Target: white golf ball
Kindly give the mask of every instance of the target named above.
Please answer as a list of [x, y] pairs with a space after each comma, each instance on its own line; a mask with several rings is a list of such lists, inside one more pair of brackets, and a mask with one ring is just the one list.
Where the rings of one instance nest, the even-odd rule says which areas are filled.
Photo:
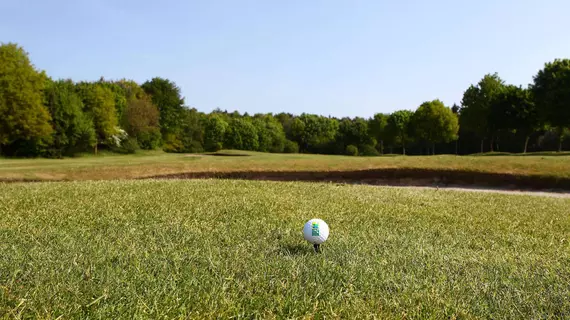
[[329, 228], [326, 222], [320, 219], [310, 219], [304, 226], [303, 231], [304, 239], [313, 244], [321, 244], [326, 241], [329, 235]]

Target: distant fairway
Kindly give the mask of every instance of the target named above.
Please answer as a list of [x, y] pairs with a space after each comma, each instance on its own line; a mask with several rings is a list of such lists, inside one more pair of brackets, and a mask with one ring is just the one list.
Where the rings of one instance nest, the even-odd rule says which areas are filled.
[[62, 159], [0, 159], [0, 181], [55, 181], [131, 179], [155, 177], [201, 178], [216, 177], [236, 179], [338, 181], [373, 182], [419, 185], [445, 184], [472, 185], [570, 190], [570, 153], [551, 153], [520, 155], [499, 154], [468, 156], [441, 155], [437, 156], [402, 156], [362, 157], [298, 154], [275, 154], [235, 151], [229, 150], [212, 155], [198, 154], [169, 154], [161, 152], [143, 152], [133, 155], [105, 155]]
[[[0, 317], [79, 318], [170, 318], [174, 317], [213, 318], [241, 317], [278, 318], [314, 317], [341, 318], [491, 318], [495, 319], [570, 318], [570, 199], [527, 196], [313, 183], [216, 180], [147, 180], [21, 184], [0, 184]], [[321, 255], [314, 255], [300, 234], [303, 223], [314, 216], [329, 222], [331, 235]], [[177, 161], [187, 164], [199, 161], [177, 157]], [[44, 170], [51, 160], [38, 160]]]

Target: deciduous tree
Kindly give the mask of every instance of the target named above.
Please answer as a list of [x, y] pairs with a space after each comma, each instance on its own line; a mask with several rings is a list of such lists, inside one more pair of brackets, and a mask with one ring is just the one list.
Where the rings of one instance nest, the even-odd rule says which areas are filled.
[[115, 108], [115, 97], [113, 92], [109, 88], [97, 83], [84, 83], [78, 84], [78, 91], [79, 95], [82, 99], [84, 106], [84, 112], [93, 119], [97, 141], [96, 145], [100, 143], [109, 145], [113, 143], [111, 140], [113, 135], [117, 134], [118, 130], [118, 123], [117, 114]]
[[336, 136], [339, 127], [339, 123], [336, 119], [310, 114], [302, 114], [302, 115], [294, 119], [291, 125], [291, 130], [293, 134], [300, 146], [302, 152], [310, 152], [321, 153], [325, 151], [334, 140]]
[[395, 137], [395, 140], [401, 145], [402, 149], [402, 154], [406, 155], [406, 145], [410, 138], [409, 136], [410, 128], [409, 126], [413, 112], [408, 110], [400, 110], [393, 113], [389, 116], [387, 126], [387, 130], [391, 136]]
[[544, 121], [553, 127], [557, 127], [560, 134], [558, 151], [562, 151], [562, 140], [564, 129], [570, 127], [570, 59], [558, 59], [551, 62], [546, 63], [544, 67], [534, 78], [534, 83], [532, 87], [539, 114]]
[[48, 80], [44, 93], [45, 104], [50, 112], [52, 119], [52, 125], [54, 129], [53, 137], [53, 141], [48, 150], [52, 156], [60, 157], [63, 155], [86, 150], [90, 147], [93, 147], [96, 141], [95, 136], [95, 130], [92, 119], [83, 113], [83, 103], [80, 97], [76, 92], [74, 83], [70, 80], [60, 80], [56, 81]]
[[256, 128], [249, 119], [245, 118], [232, 118], [228, 124], [229, 124], [225, 134], [224, 145], [225, 148], [241, 150], [247, 150], [254, 151], [258, 150], [259, 146], [259, 140]]
[[507, 129], [515, 133], [520, 133], [525, 137], [523, 153], [526, 153], [529, 140], [531, 134], [540, 129], [541, 123], [533, 97], [531, 90], [511, 85], [507, 85], [504, 89], [496, 98], [495, 105], [497, 115], [495, 121], [501, 123], [502, 127]]
[[492, 152], [494, 143], [493, 138], [495, 133], [489, 123], [489, 117], [493, 100], [500, 92], [504, 86], [503, 80], [496, 74], [488, 74], [483, 77], [476, 86], [471, 85], [464, 93], [462, 101], [462, 107], [460, 111], [460, 124], [468, 131], [475, 133], [481, 140], [481, 152], [483, 152], [483, 142], [486, 137], [490, 137], [490, 148]]
[[[0, 149], [13, 145], [10, 152], [16, 153], [20, 151], [26, 153], [33, 150], [17, 150], [24, 145], [35, 150], [50, 141], [53, 130], [50, 124], [51, 118], [48, 109], [44, 106], [42, 92], [47, 78], [44, 73], [36, 70], [30, 61], [27, 53], [24, 49], [13, 43], [0, 44]], [[17, 141], [18, 146], [14, 145]]]
[[160, 145], [161, 137], [159, 123], [159, 111], [147, 95], [143, 95], [139, 98], [132, 98], [128, 101], [124, 116], [125, 128], [130, 137], [135, 137], [141, 149], [149, 150], [158, 148]]
[[380, 154], [384, 154], [384, 142], [387, 140], [388, 136], [386, 129], [388, 122], [389, 115], [380, 113], [376, 113], [373, 118], [369, 120], [369, 124], [368, 126], [369, 130], [369, 134], [378, 141]]
[[432, 145], [432, 154], [435, 154], [435, 144], [438, 143], [449, 142], [457, 139], [457, 135], [459, 127], [457, 116], [439, 100], [435, 100], [428, 102], [424, 102], [413, 114], [411, 121], [415, 133], [418, 138], [428, 142]]
[[153, 103], [159, 109], [160, 115], [160, 120], [161, 131], [163, 135], [170, 133], [175, 133], [181, 124], [180, 122], [184, 107], [184, 100], [181, 96], [180, 89], [175, 83], [167, 79], [156, 77], [149, 81], [145, 82], [142, 87], [145, 92], [150, 95]]
[[259, 142], [259, 151], [266, 152], [279, 153], [283, 152], [286, 139], [282, 124], [275, 118], [270, 114], [264, 115], [256, 115], [254, 118], [253, 123], [255, 126], [257, 131]]
[[206, 151], [217, 151], [222, 149], [225, 136], [226, 132], [228, 129], [228, 123], [220, 115], [214, 114], [210, 114], [204, 118], [203, 124], [204, 130], [204, 147]]

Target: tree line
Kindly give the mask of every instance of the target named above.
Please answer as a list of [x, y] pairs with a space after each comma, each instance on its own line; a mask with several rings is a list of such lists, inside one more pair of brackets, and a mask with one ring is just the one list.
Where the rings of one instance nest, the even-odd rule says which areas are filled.
[[140, 84], [130, 80], [107, 80], [103, 78], [92, 82], [52, 79], [32, 64], [23, 48], [14, 43], [0, 44], [0, 154], [6, 156], [25, 156], [64, 157], [86, 152], [97, 152], [102, 149], [120, 153], [132, 153], [139, 149], [162, 149], [168, 152], [199, 152], [233, 149], [280, 153], [311, 153], [373, 156], [387, 153], [420, 154], [452, 153], [461, 154], [491, 151], [517, 152], [559, 150], [568, 147], [570, 120], [570, 59], [557, 60], [545, 64], [528, 87], [508, 85], [496, 74], [486, 74], [476, 85], [472, 85], [465, 91], [460, 105], [447, 106], [440, 100], [426, 101], [414, 110], [399, 110], [390, 114], [378, 113], [371, 118], [337, 118], [311, 114], [292, 115], [288, 113], [251, 115], [217, 109], [207, 114], [186, 106], [179, 87], [172, 81], [158, 77]]

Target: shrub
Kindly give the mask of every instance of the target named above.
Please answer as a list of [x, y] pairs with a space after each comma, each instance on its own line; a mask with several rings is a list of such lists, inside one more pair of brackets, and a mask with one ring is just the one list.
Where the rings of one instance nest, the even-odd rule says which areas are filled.
[[299, 151], [299, 147], [297, 143], [293, 141], [289, 140], [286, 140], [284, 144], [284, 147], [283, 152], [286, 153], [298, 153]]
[[371, 145], [365, 145], [361, 146], [359, 150], [360, 150], [359, 155], [364, 156], [379, 156], [379, 153], [377, 149]]
[[202, 145], [199, 141], [195, 141], [193, 140], [186, 143], [184, 143], [184, 152], [189, 153], [200, 153], [204, 152], [204, 149]]
[[121, 142], [120, 146], [116, 146], [112, 148], [112, 151], [117, 153], [128, 154], [134, 154], [137, 150], [141, 149], [140, 148], [136, 139], [137, 138], [129, 137]]
[[285, 140], [283, 139], [274, 139], [273, 142], [272, 146], [270, 147], [269, 152], [274, 153], [283, 153], [284, 151], [284, 146]]
[[166, 134], [164, 141], [163, 150], [163, 151], [171, 153], [174, 153], [183, 152], [184, 147], [183, 143], [179, 140], [177, 136], [173, 134]]
[[234, 118], [229, 121], [229, 125], [227, 130], [225, 133], [225, 138], [223, 142], [223, 146], [228, 149], [244, 150], [248, 150], [255, 151], [259, 149], [259, 137], [256, 128], [250, 120], [246, 118], [241, 119], [237, 118]]
[[353, 156], [357, 156], [358, 154], [358, 148], [356, 146], [352, 145], [348, 145], [346, 148], [345, 153], [346, 155]]
[[141, 132], [140, 132], [137, 137], [137, 141], [141, 149], [148, 150], [152, 150], [156, 149], [160, 146], [161, 140], [161, 134], [159, 129], [157, 128], [158, 129]]

